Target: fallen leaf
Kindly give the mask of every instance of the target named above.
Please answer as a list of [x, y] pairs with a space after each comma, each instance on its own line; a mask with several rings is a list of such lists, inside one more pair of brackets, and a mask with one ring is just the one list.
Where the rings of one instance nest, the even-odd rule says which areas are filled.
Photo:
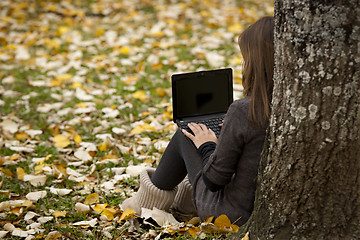
[[131, 95], [133, 96], [131, 97], [141, 100], [143, 102], [145, 102], [147, 98], [146, 94], [143, 90], [139, 90], [137, 91]]
[[53, 141], [56, 147], [60, 148], [64, 148], [68, 146], [69, 144], [70, 146], [70, 141], [68, 137], [60, 134], [53, 137], [52, 141]]
[[17, 169], [17, 177], [19, 180], [23, 180], [26, 173], [25, 172], [23, 168], [19, 167]]
[[64, 211], [57, 211], [53, 212], [53, 216], [56, 218], [62, 217], [66, 217], [66, 212], [67, 214], [66, 210], [62, 210]]
[[11, 120], [10, 119], [6, 119], [1, 123], [0, 124], [0, 125], [4, 131], [7, 131], [13, 134], [17, 132], [19, 127], [19, 125]]
[[45, 191], [37, 191], [35, 192], [31, 192], [26, 195], [26, 197], [28, 200], [36, 202], [37, 201], [42, 198], [44, 198], [47, 194], [47, 192]]
[[77, 212], [82, 213], [89, 213], [90, 211], [90, 207], [87, 205], [80, 203], [76, 203], [75, 206], [75, 210], [76, 208]]
[[159, 225], [163, 227], [165, 226], [172, 225], [176, 225], [180, 224], [174, 217], [173, 215], [162, 210], [155, 208], [154, 207], [151, 211], [150, 209], [142, 208], [141, 217], [145, 219], [151, 218]]
[[80, 144], [82, 141], [82, 139], [80, 135], [76, 134], [75, 136], [74, 134], [74, 141], [78, 144]]
[[45, 184], [46, 180], [46, 175], [24, 175], [23, 180], [25, 181], [29, 181], [31, 185], [36, 186], [43, 186]]
[[108, 145], [106, 141], [104, 142], [103, 143], [99, 145], [99, 150], [102, 152], [106, 150], [107, 149], [107, 145]]
[[82, 226], [86, 227], [87, 226], [94, 227], [97, 223], [97, 219], [95, 218], [89, 221], [82, 221], [74, 223], [71, 225], [78, 226]]
[[100, 202], [100, 198], [98, 194], [97, 193], [93, 193], [89, 195], [88, 195], [85, 200], [84, 203], [85, 204], [89, 205], [93, 204], [98, 203]]
[[52, 240], [57, 239], [63, 236], [62, 235], [60, 232], [56, 231], [53, 231], [49, 233], [45, 238], [45, 240]]
[[27, 133], [23, 132], [19, 133], [16, 134], [16, 139], [20, 141], [24, 141], [28, 139], [30, 139], [30, 137]]
[[62, 196], [70, 194], [73, 190], [71, 189], [62, 189], [50, 187], [50, 192], [56, 195], [58, 195]]
[[135, 215], [135, 210], [131, 209], [132, 208], [128, 208], [124, 210], [118, 221], [119, 222], [126, 220], [128, 220], [134, 217]]

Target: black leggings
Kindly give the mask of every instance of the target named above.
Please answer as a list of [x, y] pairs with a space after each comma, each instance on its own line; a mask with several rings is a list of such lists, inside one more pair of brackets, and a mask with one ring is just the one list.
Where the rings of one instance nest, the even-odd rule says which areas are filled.
[[185, 178], [188, 173], [189, 182], [192, 184], [194, 180], [196, 175], [202, 170], [202, 160], [195, 147], [189, 139], [178, 129], [170, 141], [162, 157], [156, 170], [151, 179], [154, 185], [160, 189], [165, 190], [171, 190], [181, 182]]

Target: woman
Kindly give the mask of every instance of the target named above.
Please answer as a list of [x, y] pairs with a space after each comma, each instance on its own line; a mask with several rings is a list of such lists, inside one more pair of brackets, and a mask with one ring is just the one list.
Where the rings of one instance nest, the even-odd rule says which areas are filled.
[[270, 106], [273, 84], [274, 51], [273, 42], [273, 36], [274, 22], [273, 17], [265, 17], [260, 19], [245, 30], [239, 37], [239, 46], [244, 59], [243, 79], [244, 93], [245, 98], [233, 102], [229, 108], [218, 140], [214, 133], [203, 125], [194, 123], [188, 124], [193, 133], [178, 130], [174, 135], [164, 153], [156, 170], [148, 169], [140, 174], [140, 189], [135, 196], [124, 201], [122, 208], [133, 208], [139, 215], [142, 208], [158, 208], [166, 210], [172, 208], [183, 213], [197, 213], [203, 220], [208, 216], [217, 216], [224, 214], [228, 216], [230, 220], [240, 226], [246, 222], [252, 213], [256, 188], [255, 179], [257, 175], [260, 156], [263, 147], [265, 132], [270, 114]]

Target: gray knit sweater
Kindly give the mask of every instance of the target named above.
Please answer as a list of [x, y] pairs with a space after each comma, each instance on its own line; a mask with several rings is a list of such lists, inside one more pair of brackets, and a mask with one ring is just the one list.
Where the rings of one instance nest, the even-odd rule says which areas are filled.
[[[250, 124], [247, 117], [250, 100], [249, 98], [245, 98], [233, 102], [229, 108], [215, 150], [204, 167], [202, 173], [198, 174], [193, 183], [193, 191], [194, 202], [198, 212], [199, 216], [203, 219], [209, 216], [218, 216], [222, 214], [227, 215], [232, 222], [240, 218], [235, 224], [241, 225], [245, 223], [251, 215], [253, 208], [256, 184], [255, 179], [257, 175], [260, 156], [263, 147], [265, 132], [253, 128]], [[224, 186], [220, 191], [213, 192], [208, 189], [203, 181], [202, 174], [214, 184]]]

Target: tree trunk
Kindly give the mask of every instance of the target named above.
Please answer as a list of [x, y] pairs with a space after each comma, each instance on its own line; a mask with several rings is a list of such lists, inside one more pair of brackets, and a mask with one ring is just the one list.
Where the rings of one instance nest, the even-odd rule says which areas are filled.
[[248, 225], [251, 239], [360, 239], [360, 87], [360, 2], [356, 0], [341, 1], [309, 0], [283, 0], [275, 2], [275, 62], [274, 87], [268, 146], [263, 154], [259, 174], [254, 213]]

